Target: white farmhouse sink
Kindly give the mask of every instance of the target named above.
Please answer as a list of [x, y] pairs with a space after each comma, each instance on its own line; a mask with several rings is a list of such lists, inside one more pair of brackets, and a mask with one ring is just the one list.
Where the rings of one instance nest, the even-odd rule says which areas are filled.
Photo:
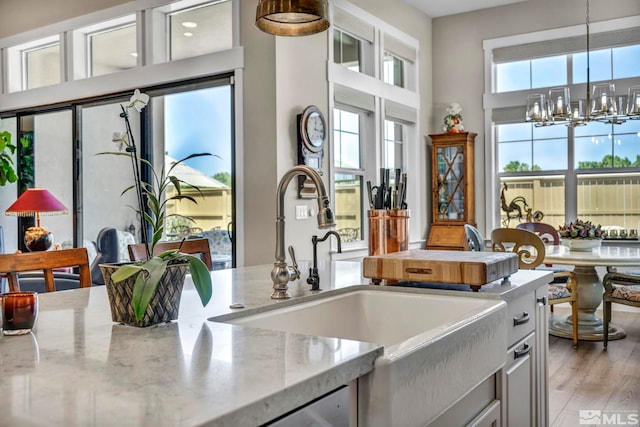
[[434, 419], [466, 393], [499, 369], [505, 359], [506, 339], [506, 304], [501, 301], [478, 298], [441, 296], [387, 287], [361, 286], [318, 294], [318, 298], [273, 309], [228, 320], [221, 318], [209, 319], [244, 326], [309, 335], [342, 338], [384, 345], [384, 354], [377, 359], [374, 371], [359, 380], [358, 404], [361, 420], [368, 426], [422, 426]]

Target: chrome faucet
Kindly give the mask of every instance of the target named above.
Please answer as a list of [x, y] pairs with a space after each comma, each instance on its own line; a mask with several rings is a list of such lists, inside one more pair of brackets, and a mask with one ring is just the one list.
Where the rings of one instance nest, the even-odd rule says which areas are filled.
[[305, 165], [298, 165], [287, 171], [281, 179], [277, 189], [276, 202], [276, 239], [275, 260], [271, 275], [273, 283], [273, 292], [271, 296], [272, 299], [286, 299], [291, 297], [288, 291], [288, 282], [296, 280], [301, 276], [296, 264], [294, 252], [292, 247], [288, 247], [295, 266], [288, 266], [286, 262], [285, 245], [285, 227], [284, 204], [284, 195], [288, 185], [293, 178], [300, 175], [307, 175], [312, 181], [316, 189], [317, 194], [318, 212], [317, 217], [318, 227], [322, 229], [331, 227], [335, 225], [333, 214], [329, 206], [330, 204], [324, 184], [318, 172], [312, 168]]

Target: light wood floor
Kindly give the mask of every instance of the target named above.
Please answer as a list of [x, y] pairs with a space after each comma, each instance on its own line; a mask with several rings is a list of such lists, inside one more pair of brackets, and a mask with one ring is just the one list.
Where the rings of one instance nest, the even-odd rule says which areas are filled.
[[[571, 340], [549, 336], [549, 403], [550, 425], [554, 427], [574, 427], [579, 425], [579, 410], [625, 411], [640, 411], [640, 310], [632, 307], [620, 306], [622, 311], [612, 311], [612, 322], [624, 329], [627, 335], [624, 339], [609, 342], [607, 350], [603, 348], [602, 342], [580, 341], [577, 350], [573, 346]], [[566, 315], [570, 310], [556, 306], [554, 316]], [[599, 309], [598, 314], [603, 315]]]

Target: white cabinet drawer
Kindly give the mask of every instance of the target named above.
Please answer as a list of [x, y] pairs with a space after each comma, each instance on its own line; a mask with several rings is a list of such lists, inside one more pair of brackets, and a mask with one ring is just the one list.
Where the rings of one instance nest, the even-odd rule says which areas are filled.
[[509, 348], [528, 334], [534, 331], [536, 324], [536, 295], [532, 292], [519, 297], [508, 303], [508, 330], [507, 334]]

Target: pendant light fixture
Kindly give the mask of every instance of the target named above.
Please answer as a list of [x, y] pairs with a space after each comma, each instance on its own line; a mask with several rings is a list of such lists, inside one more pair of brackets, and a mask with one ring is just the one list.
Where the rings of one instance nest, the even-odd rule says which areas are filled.
[[550, 89], [548, 95], [542, 94], [532, 94], [527, 97], [526, 122], [533, 122], [535, 126], [546, 126], [558, 124], [563, 124], [570, 127], [582, 126], [592, 121], [597, 121], [605, 123], [622, 124], [628, 119], [640, 119], [640, 86], [630, 86], [627, 96], [616, 97], [614, 84], [610, 82], [594, 84], [592, 89], [590, 82], [590, 31], [589, 0], [586, 0], [586, 62], [587, 68], [586, 72], [587, 80], [586, 102], [582, 100], [571, 102], [568, 87], [558, 87]]
[[282, 36], [302, 36], [314, 34], [324, 31], [328, 28], [330, 24], [327, 17], [327, 5], [325, 0], [259, 0], [256, 15], [256, 26], [261, 30], [270, 34]]

